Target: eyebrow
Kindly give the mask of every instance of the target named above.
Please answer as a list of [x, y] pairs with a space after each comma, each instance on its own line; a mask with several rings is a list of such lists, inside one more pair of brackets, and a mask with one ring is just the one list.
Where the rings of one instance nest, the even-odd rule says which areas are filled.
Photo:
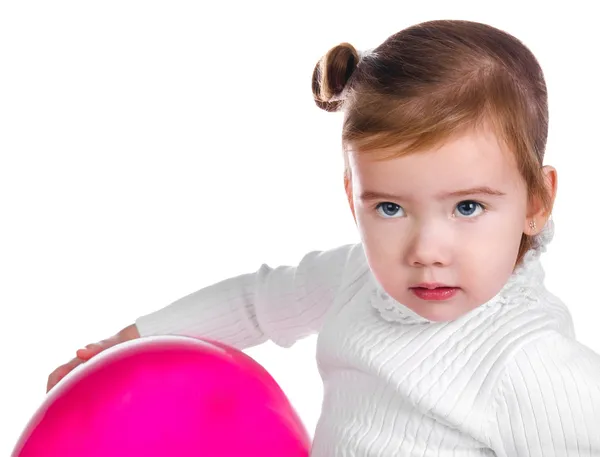
[[[481, 186], [472, 188], [438, 194], [438, 198], [461, 197], [475, 195], [483, 195], [495, 197], [501, 197], [507, 195], [503, 192], [486, 186]], [[389, 199], [390, 200], [407, 200], [407, 198], [400, 195], [390, 194], [390, 193], [366, 190], [360, 194], [360, 198], [362, 201], [381, 200]]]

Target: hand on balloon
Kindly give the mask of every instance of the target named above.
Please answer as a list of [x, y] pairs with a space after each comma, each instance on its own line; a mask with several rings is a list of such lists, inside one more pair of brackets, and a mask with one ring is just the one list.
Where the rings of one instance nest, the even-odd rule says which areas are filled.
[[53, 371], [48, 378], [47, 387], [47, 393], [70, 372], [82, 363], [84, 363], [101, 352], [115, 345], [140, 337], [135, 325], [130, 325], [114, 335], [99, 342], [90, 344], [83, 348], [78, 350], [74, 359], [60, 366]]

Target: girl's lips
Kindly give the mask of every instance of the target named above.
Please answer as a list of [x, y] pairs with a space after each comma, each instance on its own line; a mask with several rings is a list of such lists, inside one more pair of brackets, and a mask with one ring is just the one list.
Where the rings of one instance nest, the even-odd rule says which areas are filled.
[[432, 301], [442, 301], [447, 300], [455, 296], [460, 289], [456, 287], [452, 287], [442, 286], [433, 288], [425, 287], [419, 287], [411, 287], [410, 289], [413, 294], [419, 298], [423, 300]]

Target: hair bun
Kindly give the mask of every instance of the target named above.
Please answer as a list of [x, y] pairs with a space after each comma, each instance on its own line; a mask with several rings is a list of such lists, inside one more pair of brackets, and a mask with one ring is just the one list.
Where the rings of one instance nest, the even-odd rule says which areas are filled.
[[312, 81], [312, 87], [315, 104], [326, 111], [338, 111], [341, 107], [343, 101], [339, 97], [342, 93], [354, 71], [358, 65], [360, 58], [359, 54], [355, 48], [349, 43], [341, 43], [328, 51], [317, 63], [314, 69]]

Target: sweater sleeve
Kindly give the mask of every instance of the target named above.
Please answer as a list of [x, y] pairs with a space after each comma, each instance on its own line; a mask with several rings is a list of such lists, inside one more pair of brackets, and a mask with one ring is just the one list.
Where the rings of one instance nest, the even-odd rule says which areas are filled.
[[549, 339], [543, 338], [528, 344], [517, 353], [507, 366], [496, 395], [494, 409], [488, 421], [488, 435], [492, 448], [498, 457], [585, 457], [600, 455], [600, 355], [574, 340], [555, 334]]
[[345, 245], [328, 251], [313, 251], [304, 256], [297, 266], [281, 266], [274, 268], [264, 264], [255, 272], [227, 279], [199, 290], [147, 315], [139, 317], [135, 323], [141, 336], [174, 334], [209, 338], [244, 350], [270, 340], [283, 347], [290, 347], [298, 340], [319, 331], [321, 324], [341, 285], [346, 272], [355, 268], [362, 260], [359, 245]]

